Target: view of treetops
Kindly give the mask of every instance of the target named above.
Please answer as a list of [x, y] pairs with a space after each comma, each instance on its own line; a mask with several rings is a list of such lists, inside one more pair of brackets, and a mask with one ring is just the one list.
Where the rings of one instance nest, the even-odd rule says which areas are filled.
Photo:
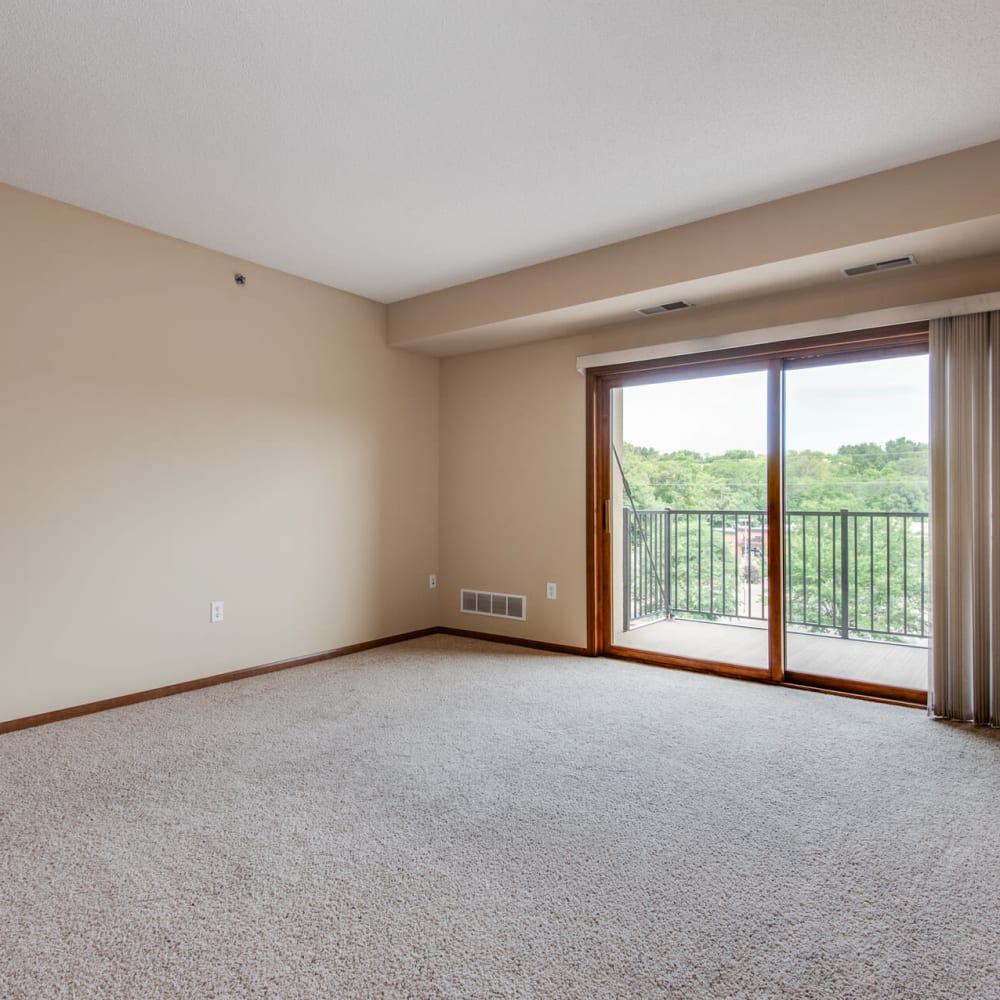
[[[812, 449], [786, 453], [785, 580], [787, 624], [801, 629], [894, 641], [925, 641], [930, 627], [927, 579], [928, 444], [901, 437], [883, 443], [844, 444], [831, 453]], [[767, 613], [766, 457], [751, 450], [729, 450], [716, 455], [687, 450], [665, 452], [625, 443], [621, 459], [632, 500], [623, 499], [627, 545], [624, 568], [629, 623], [667, 616], [714, 620], [765, 620]]]
[[[911, 513], [927, 512], [929, 503], [928, 445], [901, 437], [882, 444], [868, 443], [841, 445], [834, 454], [810, 450], [787, 452], [785, 460], [786, 508], [790, 511], [834, 511], [838, 510]], [[729, 450], [716, 456], [685, 450], [662, 453], [653, 448], [623, 444], [622, 465], [637, 509], [763, 511], [766, 506], [766, 457], [747, 450]]]

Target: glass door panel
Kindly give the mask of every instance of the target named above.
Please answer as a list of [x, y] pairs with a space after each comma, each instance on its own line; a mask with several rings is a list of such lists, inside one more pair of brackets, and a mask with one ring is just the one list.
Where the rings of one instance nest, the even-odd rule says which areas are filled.
[[784, 377], [785, 431], [785, 569], [786, 671], [791, 674], [836, 678], [847, 682], [926, 691], [929, 618], [928, 437], [928, 360], [924, 354], [841, 363], [786, 362]]
[[663, 382], [612, 389], [611, 528], [612, 644], [653, 654], [679, 661], [705, 661], [767, 670], [768, 664], [767, 536], [767, 371], [759, 367], [730, 374], [678, 377]]

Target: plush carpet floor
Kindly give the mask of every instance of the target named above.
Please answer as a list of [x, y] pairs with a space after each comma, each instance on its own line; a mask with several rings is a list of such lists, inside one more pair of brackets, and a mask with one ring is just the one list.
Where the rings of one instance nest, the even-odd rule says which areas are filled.
[[430, 638], [0, 738], [0, 996], [7, 998], [369, 998], [382, 997], [950, 998], [994, 1000], [1000, 995], [1000, 741], [997, 734], [930, 722], [922, 712], [640, 666], [536, 653], [448, 637]]

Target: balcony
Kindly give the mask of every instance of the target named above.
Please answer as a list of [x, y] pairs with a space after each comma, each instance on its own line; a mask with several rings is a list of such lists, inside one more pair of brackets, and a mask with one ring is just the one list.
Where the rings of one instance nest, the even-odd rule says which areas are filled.
[[[928, 518], [927, 513], [842, 511], [794, 511], [786, 513], [784, 598], [787, 626], [786, 669], [796, 672], [922, 690], [927, 684], [927, 644], [930, 631]], [[627, 510], [623, 511], [624, 550], [620, 644], [678, 656], [763, 667], [767, 666], [767, 520], [765, 511], [679, 510]]]

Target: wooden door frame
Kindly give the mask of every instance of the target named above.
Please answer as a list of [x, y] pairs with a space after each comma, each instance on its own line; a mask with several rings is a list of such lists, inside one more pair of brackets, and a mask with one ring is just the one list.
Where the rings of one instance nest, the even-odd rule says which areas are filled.
[[[910, 704], [926, 704], [926, 692], [792, 672], [786, 677], [783, 622], [784, 582], [782, 537], [784, 495], [782, 374], [785, 368], [827, 364], [834, 359], [844, 363], [926, 353], [928, 345], [928, 323], [917, 322], [810, 338], [605, 366], [586, 371], [587, 635], [587, 653], [671, 667]], [[705, 375], [719, 375], [750, 370], [766, 370], [768, 379], [767, 413], [767, 503], [769, 580], [768, 668], [760, 668], [649, 652], [614, 645], [612, 631], [611, 554], [611, 393], [615, 389]]]

